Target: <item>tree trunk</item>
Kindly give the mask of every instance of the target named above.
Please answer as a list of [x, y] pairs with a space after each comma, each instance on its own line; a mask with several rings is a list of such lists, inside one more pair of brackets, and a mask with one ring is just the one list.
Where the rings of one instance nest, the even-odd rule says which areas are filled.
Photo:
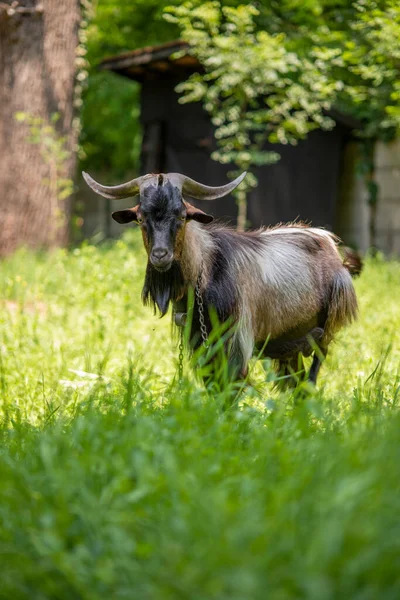
[[[80, 20], [80, 0], [9, 0], [0, 2], [0, 201], [2, 220], [0, 238], [0, 254], [4, 255], [23, 245], [31, 247], [52, 247], [66, 244], [68, 240], [69, 224], [69, 200], [60, 198], [59, 179], [74, 179], [76, 162], [77, 127], [73, 126], [74, 108], [75, 62]], [[30, 129], [26, 122], [18, 122], [15, 117], [16, 113], [22, 113], [37, 118], [40, 131], [35, 144], [29, 141]], [[46, 136], [56, 138], [58, 151], [53, 149], [44, 156]], [[60, 117], [56, 123], [45, 129], [57, 112]]]

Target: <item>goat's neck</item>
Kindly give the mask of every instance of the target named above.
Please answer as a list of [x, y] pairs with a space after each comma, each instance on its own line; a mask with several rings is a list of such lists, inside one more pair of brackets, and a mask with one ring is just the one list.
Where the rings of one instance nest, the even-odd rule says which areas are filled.
[[191, 220], [186, 226], [185, 236], [182, 250], [181, 261], [182, 270], [185, 280], [194, 287], [201, 271], [202, 271], [203, 284], [206, 283], [208, 277], [211, 254], [212, 254], [213, 244], [211, 236], [204, 227]]

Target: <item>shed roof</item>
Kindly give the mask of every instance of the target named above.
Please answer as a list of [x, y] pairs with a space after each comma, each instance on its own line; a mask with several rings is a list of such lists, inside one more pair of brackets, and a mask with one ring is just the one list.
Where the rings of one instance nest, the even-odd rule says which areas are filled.
[[[161, 74], [180, 75], [182, 78], [191, 72], [201, 71], [202, 67], [197, 58], [189, 53], [190, 44], [184, 40], [180, 39], [158, 45], [148, 46], [103, 59], [98, 67], [102, 70], [108, 70], [142, 83], [147, 80], [157, 79]], [[359, 129], [362, 122], [333, 108], [325, 113], [338, 123], [350, 129]]]
[[[159, 45], [149, 46], [103, 59], [100, 64], [100, 69], [113, 71], [131, 79], [142, 82], [146, 79], [150, 79], [162, 73], [172, 72], [177, 73], [187, 70], [195, 71], [200, 69], [200, 64], [197, 58], [186, 52], [189, 48], [189, 44], [183, 40], [176, 40]], [[179, 51], [185, 51], [180, 55], [177, 59], [174, 55]]]

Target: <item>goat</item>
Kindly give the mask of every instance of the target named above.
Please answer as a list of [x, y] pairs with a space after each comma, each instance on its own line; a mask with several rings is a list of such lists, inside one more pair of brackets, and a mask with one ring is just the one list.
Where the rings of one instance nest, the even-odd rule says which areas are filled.
[[192, 348], [200, 347], [202, 325], [208, 335], [212, 328], [209, 310], [214, 310], [220, 322], [232, 321], [232, 333], [227, 349], [230, 378], [236, 380], [247, 377], [249, 362], [255, 349], [274, 360], [277, 371], [286, 376], [288, 383], [294, 385], [293, 371], [304, 370], [302, 356], [314, 355], [308, 378], [315, 384], [321, 363], [336, 332], [357, 317], [357, 301], [350, 274], [338, 251], [338, 238], [326, 230], [295, 222], [288, 224], [241, 233], [222, 225], [210, 225], [214, 218], [189, 203], [186, 198], [213, 200], [227, 195], [241, 183], [246, 173], [222, 187], [209, 187], [178, 173], [149, 174], [117, 186], [102, 186], [87, 174], [83, 173], [86, 182], [97, 193], [112, 199], [121, 199], [140, 194], [139, 204], [132, 208], [115, 212], [111, 216], [119, 223], [135, 222], [140, 225], [148, 260], [142, 296], [144, 304], [151, 305], [164, 316], [171, 302], [176, 313], [185, 312], [190, 288], [196, 291], [190, 342]]

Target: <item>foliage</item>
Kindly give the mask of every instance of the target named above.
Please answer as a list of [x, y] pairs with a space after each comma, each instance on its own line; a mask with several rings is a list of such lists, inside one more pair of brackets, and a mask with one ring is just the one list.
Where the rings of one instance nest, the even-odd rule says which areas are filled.
[[88, 75], [83, 91], [81, 148], [81, 162], [85, 169], [109, 172], [112, 177], [118, 178], [129, 173], [137, 174], [141, 137], [139, 114], [140, 85], [120, 76], [100, 71], [98, 67], [103, 58], [143, 46], [160, 43], [177, 37], [178, 33], [176, 29], [165, 24], [162, 19], [163, 0], [118, 0], [98, 0], [93, 2], [92, 12], [88, 16], [88, 23], [85, 29], [83, 45], [87, 50], [86, 56]]
[[307, 598], [320, 600], [338, 598], [395, 598], [399, 596], [399, 530], [400, 426], [398, 408], [400, 397], [400, 363], [399, 263], [368, 259], [364, 273], [356, 282], [360, 303], [360, 320], [340, 335], [322, 370], [319, 391], [311, 391], [303, 404], [295, 404], [293, 396], [281, 395], [268, 384], [269, 364], [253, 366], [252, 375], [263, 395], [247, 390], [240, 405], [222, 413], [223, 394], [208, 395], [188, 373], [180, 396], [174, 382], [176, 347], [171, 345], [168, 319], [158, 320], [139, 301], [146, 260], [138, 232], [130, 232], [121, 241], [99, 248], [87, 244], [70, 252], [60, 250], [42, 255], [22, 250], [2, 263], [0, 337], [0, 408], [2, 413], [0, 455], [0, 549], [2, 560], [0, 598], [165, 598], [222, 599]]
[[[180, 26], [183, 38], [190, 41], [192, 52], [204, 67], [204, 72], [192, 74], [187, 81], [177, 86], [177, 91], [183, 93], [182, 102], [201, 101], [211, 116], [219, 149], [211, 157], [223, 163], [234, 164], [239, 171], [251, 171], [248, 187], [256, 185], [255, 167], [275, 162], [279, 157], [278, 153], [265, 150], [265, 142], [286, 144], [295, 143], [316, 128], [331, 128], [335, 123], [323, 113], [330, 107], [340, 83], [327, 78], [325, 64], [318, 65], [309, 58], [300, 59], [298, 55], [285, 47], [286, 38], [284, 34], [271, 35], [265, 30], [257, 31], [255, 19], [260, 13], [253, 5], [242, 5], [236, 8], [222, 6], [218, 0], [199, 4], [192, 2], [170, 8], [166, 16]], [[246, 223], [245, 199], [243, 190], [240, 194], [238, 228], [243, 230]]]
[[[398, 3], [391, 0], [379, 3], [374, 0], [360, 0], [355, 3], [322, 1], [300, 3], [289, 0], [264, 3], [258, 10], [251, 4], [228, 8], [217, 0], [204, 3], [196, 0], [190, 0], [182, 5], [169, 8], [166, 18], [180, 26], [183, 38], [190, 41], [191, 51], [203, 65], [204, 72], [195, 74], [176, 88], [182, 95], [181, 102], [201, 101], [212, 118], [219, 148], [212, 158], [221, 162], [235, 164], [238, 169], [253, 170], [250, 184], [255, 186], [254, 167], [275, 161], [280, 156], [264, 147], [266, 140], [273, 143], [295, 143], [317, 127], [332, 127], [334, 122], [325, 115], [333, 107], [354, 116], [362, 123], [361, 137], [365, 139], [390, 138], [400, 123], [399, 101], [400, 11]], [[245, 198], [239, 215], [241, 229], [245, 221]], [[372, 186], [373, 172], [364, 165], [368, 182]]]
[[[301, 63], [297, 55], [285, 49], [285, 35], [271, 35], [265, 31], [257, 31], [254, 17], [260, 13], [253, 5], [244, 5], [234, 8], [221, 6], [219, 2], [212, 1], [196, 7], [192, 2], [170, 9], [173, 21], [181, 24], [183, 39], [189, 39], [194, 53], [205, 68], [206, 74], [196, 73], [178, 87], [178, 91], [183, 92], [182, 102], [203, 101], [216, 127], [215, 135], [222, 145], [221, 150], [215, 153], [215, 159], [225, 163], [236, 162], [240, 167], [248, 168], [251, 164], [260, 165], [270, 162], [269, 153], [261, 152], [262, 144], [254, 145], [257, 150], [252, 161], [249, 155], [252, 151], [254, 142], [252, 133], [262, 134], [261, 142], [267, 139], [274, 143], [294, 143], [315, 128], [333, 126], [332, 120], [324, 116], [321, 110], [329, 108], [337, 83], [324, 80], [323, 73], [308, 61]], [[276, 153], [272, 153], [272, 160], [276, 161]], [[242, 148], [248, 148], [247, 154]]]
[[313, 52], [316, 60], [331, 60], [331, 76], [344, 81], [339, 91], [336, 103], [338, 107], [360, 119], [363, 125], [360, 135], [367, 138], [388, 140], [392, 138], [400, 124], [399, 97], [396, 93], [399, 89], [400, 29], [400, 7], [397, 1], [391, 0], [380, 1], [370, 0], [359, 0], [349, 5], [342, 2], [331, 11], [327, 10], [324, 19], [327, 28], [311, 36], [311, 40], [314, 45]]
[[[81, 162], [84, 170], [109, 172], [111, 178], [119, 179], [129, 174], [137, 174], [141, 138], [140, 119], [140, 85], [126, 78], [99, 70], [99, 63], [106, 57], [149, 45], [159, 44], [178, 38], [180, 34], [178, 27], [163, 20], [163, 13], [166, 5], [179, 4], [179, 0], [93, 0], [91, 10], [87, 10], [86, 19], [81, 34], [80, 63], [84, 57], [81, 85], [83, 87], [82, 106]], [[225, 4], [238, 4], [239, 0], [225, 0]]]

